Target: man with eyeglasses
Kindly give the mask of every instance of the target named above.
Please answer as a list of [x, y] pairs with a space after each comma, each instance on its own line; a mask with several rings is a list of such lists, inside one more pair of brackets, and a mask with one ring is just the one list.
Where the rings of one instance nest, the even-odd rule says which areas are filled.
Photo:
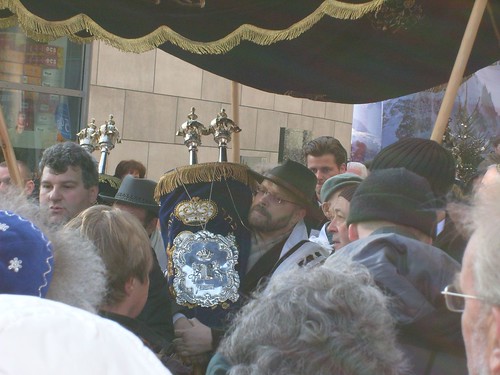
[[[28, 198], [32, 194], [35, 188], [35, 184], [32, 178], [32, 173], [24, 162], [17, 160], [17, 165], [19, 169], [20, 175], [24, 182], [24, 187], [23, 192]], [[0, 163], [0, 192], [8, 189], [12, 184], [10, 174], [7, 163], [5, 161]]]
[[321, 207], [325, 215], [329, 221], [325, 224], [317, 236], [311, 235], [310, 240], [324, 244], [331, 247], [334, 252], [349, 243], [348, 230], [346, 223], [350, 207], [350, 201], [358, 186], [363, 180], [360, 176], [352, 173], [343, 173], [329, 178], [322, 186], [320, 197], [322, 203]]
[[255, 174], [256, 178], [260, 183], [254, 194], [253, 201], [249, 212], [248, 219], [252, 235], [251, 249], [245, 278], [241, 286], [241, 291], [246, 294], [254, 290], [261, 280], [288, 269], [299, 266], [320, 264], [329, 254], [329, 250], [308, 240], [309, 234], [304, 221], [305, 216], [318, 220], [322, 219], [322, 213], [317, 205], [312, 201], [315, 195], [316, 177], [306, 166], [288, 159], [284, 164], [278, 166], [263, 174]]
[[497, 200], [500, 195], [500, 183], [498, 181], [482, 188], [478, 194], [472, 213], [472, 225], [473, 233], [467, 245], [464, 255], [461, 272], [458, 280], [443, 291], [449, 309], [458, 312], [462, 312], [462, 331], [465, 343], [469, 375], [493, 375], [500, 374], [500, 261], [499, 253], [500, 241], [498, 234], [498, 224], [500, 220], [500, 207]]
[[[308, 240], [309, 235], [304, 220], [306, 216], [312, 220], [320, 220], [323, 215], [320, 209], [313, 200], [315, 195], [316, 177], [306, 166], [294, 161], [289, 160], [263, 174], [250, 171], [259, 183], [255, 190], [248, 216], [248, 222], [251, 233], [250, 253], [241, 256], [248, 256], [247, 265], [240, 286], [239, 291], [242, 296], [241, 301], [246, 297], [250, 296], [257, 286], [261, 286], [274, 275], [284, 271], [304, 266], [311, 267], [321, 264], [330, 253], [328, 249]], [[214, 337], [214, 333], [219, 334], [200, 322], [196, 319], [191, 319], [188, 325], [184, 319], [182, 328], [176, 324], [176, 335], [183, 338], [176, 340], [177, 349], [184, 356], [196, 356], [215, 349], [220, 337]]]

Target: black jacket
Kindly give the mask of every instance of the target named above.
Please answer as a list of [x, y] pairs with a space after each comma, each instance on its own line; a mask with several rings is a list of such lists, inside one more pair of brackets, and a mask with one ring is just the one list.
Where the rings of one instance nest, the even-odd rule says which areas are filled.
[[168, 341], [172, 341], [174, 337], [171, 306], [171, 297], [168, 291], [167, 281], [164, 276], [159, 265], [158, 261], [153, 249], [151, 249], [153, 257], [153, 264], [152, 269], [149, 275], [150, 281], [148, 292], [148, 297], [144, 308], [137, 319], [142, 322], [164, 339]]
[[[461, 330], [461, 315], [450, 311], [446, 307], [444, 297], [441, 293], [445, 286], [453, 282], [456, 275], [460, 270], [460, 265], [441, 250], [405, 235], [394, 233], [382, 233], [378, 231], [367, 237], [353, 242], [327, 259], [325, 266], [334, 267], [336, 258], [346, 256], [365, 265], [369, 270], [375, 282], [391, 300], [390, 306], [391, 312], [396, 321], [400, 341], [413, 369], [413, 374], [467, 374], [464, 345]], [[391, 228], [387, 231], [394, 232], [396, 228]]]

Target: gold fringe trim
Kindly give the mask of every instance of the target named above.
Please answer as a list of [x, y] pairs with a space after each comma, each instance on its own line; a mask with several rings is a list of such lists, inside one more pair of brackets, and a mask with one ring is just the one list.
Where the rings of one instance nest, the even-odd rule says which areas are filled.
[[[249, 41], [261, 45], [269, 45], [280, 41], [294, 39], [310, 29], [325, 16], [340, 19], [359, 19], [368, 13], [377, 11], [387, 0], [373, 0], [360, 4], [352, 4], [335, 0], [326, 0], [312, 13], [300, 21], [283, 30], [271, 30], [245, 24], [223, 38], [212, 42], [204, 42], [194, 41], [184, 37], [166, 26], [162, 26], [151, 33], [142, 37], [134, 39], [126, 39], [108, 32], [85, 14], [80, 14], [63, 21], [50, 22], [31, 13], [23, 6], [19, 0], [0, 0], [0, 9], [6, 8], [15, 14], [15, 18], [28, 37], [43, 43], [64, 36], [75, 42], [86, 43], [97, 39], [123, 51], [139, 53], [148, 51], [168, 42], [192, 53], [201, 54], [222, 54], [227, 52], [238, 45], [243, 41]], [[12, 26], [13, 17], [0, 20], [0, 29]], [[75, 34], [81, 31], [88, 31], [93, 36], [86, 38], [79, 37]]]
[[211, 163], [205, 163], [181, 167], [175, 169], [168, 172], [161, 177], [155, 189], [155, 198], [158, 202], [162, 196], [171, 192], [177, 188], [184, 185], [204, 182], [209, 183], [213, 181], [221, 181], [222, 178], [230, 178], [238, 181], [248, 186], [253, 186], [256, 182], [250, 170], [246, 165], [226, 162], [215, 162]]
[[104, 174], [100, 174], [99, 177], [99, 182], [106, 183], [108, 183], [111, 187], [116, 189], [118, 190], [121, 184], [121, 179], [120, 179], [117, 177], [109, 175]]

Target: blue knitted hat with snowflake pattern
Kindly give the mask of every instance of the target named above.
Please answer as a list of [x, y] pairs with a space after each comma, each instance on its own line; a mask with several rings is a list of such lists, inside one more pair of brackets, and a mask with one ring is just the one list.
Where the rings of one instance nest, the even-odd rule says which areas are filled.
[[9, 211], [0, 210], [0, 293], [9, 294], [31, 295], [34, 296], [45, 297], [52, 277], [53, 269], [53, 250], [52, 245], [39, 228], [29, 221]]

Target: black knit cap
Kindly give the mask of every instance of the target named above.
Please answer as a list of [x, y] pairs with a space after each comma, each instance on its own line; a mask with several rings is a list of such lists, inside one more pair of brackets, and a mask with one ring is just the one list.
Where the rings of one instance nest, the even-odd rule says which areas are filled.
[[425, 178], [429, 183], [434, 194], [438, 198], [443, 198], [450, 190], [455, 180], [456, 163], [451, 152], [436, 142], [428, 139], [412, 138], [405, 138], [386, 147], [379, 152], [373, 160], [370, 169], [371, 171], [389, 168], [396, 168], [403, 167]]
[[430, 236], [433, 234], [436, 221], [437, 202], [426, 179], [404, 168], [393, 168], [374, 171], [359, 185], [351, 200], [350, 211], [347, 224], [372, 221], [386, 221], [415, 228]]

